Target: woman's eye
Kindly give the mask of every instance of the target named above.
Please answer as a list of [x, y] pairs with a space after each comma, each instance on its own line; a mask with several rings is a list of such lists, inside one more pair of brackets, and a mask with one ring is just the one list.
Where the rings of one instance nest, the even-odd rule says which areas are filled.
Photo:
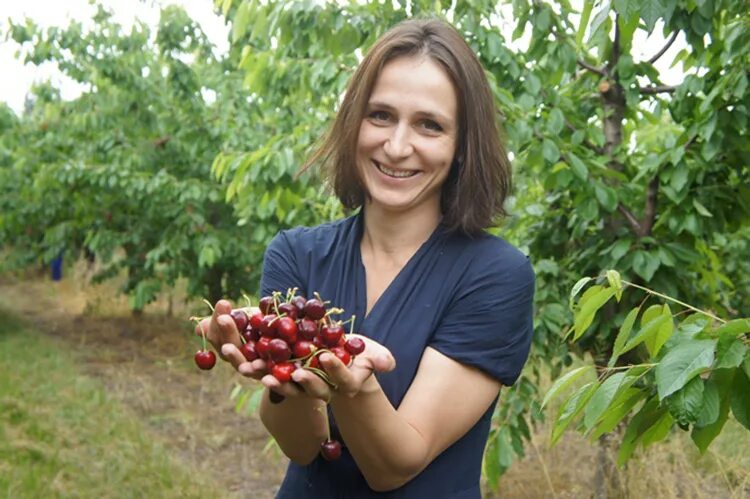
[[423, 127], [431, 131], [440, 132], [444, 131], [443, 130], [442, 126], [436, 122], [432, 120], [424, 120], [422, 124]]
[[373, 120], [378, 121], [388, 121], [390, 117], [388, 113], [384, 111], [372, 111], [369, 115], [368, 117]]

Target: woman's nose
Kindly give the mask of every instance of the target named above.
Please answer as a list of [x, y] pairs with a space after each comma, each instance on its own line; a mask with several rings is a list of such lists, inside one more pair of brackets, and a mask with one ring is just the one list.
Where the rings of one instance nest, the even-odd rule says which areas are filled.
[[411, 144], [411, 140], [409, 127], [405, 124], [399, 124], [392, 128], [390, 136], [386, 140], [384, 146], [384, 151], [391, 159], [402, 159], [413, 153], [413, 147]]

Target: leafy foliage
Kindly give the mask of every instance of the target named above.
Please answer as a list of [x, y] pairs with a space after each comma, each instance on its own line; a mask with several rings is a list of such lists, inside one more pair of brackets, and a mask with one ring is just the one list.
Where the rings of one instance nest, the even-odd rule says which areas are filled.
[[[634, 307], [627, 317], [640, 317], [640, 329], [622, 329], [623, 340], [619, 349], [615, 349], [607, 366], [598, 368], [597, 379], [584, 385], [568, 397], [555, 421], [552, 439], [554, 443], [572, 422], [577, 421], [577, 428], [594, 439], [623, 423], [625, 430], [618, 457], [618, 464], [625, 464], [638, 445], [645, 447], [666, 438], [674, 426], [688, 432], [702, 454], [719, 433], [731, 413], [746, 428], [750, 431], [750, 395], [747, 371], [750, 364], [750, 317], [728, 321], [637, 284], [617, 280], [619, 291], [637, 289], [647, 292], [648, 296], [665, 302], [650, 307], [641, 313], [642, 306]], [[587, 365], [570, 372], [555, 383], [545, 397], [545, 403], [558, 395], [577, 378], [595, 368]], [[614, 367], [619, 355], [629, 347], [641, 349], [645, 362]], [[583, 303], [585, 294], [572, 307], [577, 322], [580, 317], [601, 312], [605, 299], [593, 311]], [[596, 285], [589, 288], [596, 297], [614, 297], [614, 284]], [[678, 304], [684, 310], [673, 314], [666, 301]], [[681, 319], [682, 312], [694, 312]], [[664, 348], [653, 348], [656, 343]]]

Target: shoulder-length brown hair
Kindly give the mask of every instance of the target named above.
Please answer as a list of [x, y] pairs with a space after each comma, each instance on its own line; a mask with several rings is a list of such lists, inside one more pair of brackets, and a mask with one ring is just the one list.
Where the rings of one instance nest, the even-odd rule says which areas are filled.
[[443, 224], [450, 230], [474, 235], [491, 226], [499, 218], [506, 215], [504, 202], [511, 189], [511, 170], [505, 149], [500, 140], [496, 120], [494, 100], [484, 71], [475, 54], [457, 31], [447, 23], [436, 19], [402, 21], [379, 38], [362, 61], [350, 81], [339, 111], [327, 135], [318, 149], [314, 151], [305, 166], [320, 162], [327, 170], [328, 179], [341, 203], [351, 210], [363, 205], [367, 195], [356, 164], [356, 153], [359, 130], [376, 80], [387, 61], [402, 56], [427, 56], [442, 66], [453, 82], [458, 95], [458, 137], [456, 151], [450, 173], [443, 186], [441, 197]]

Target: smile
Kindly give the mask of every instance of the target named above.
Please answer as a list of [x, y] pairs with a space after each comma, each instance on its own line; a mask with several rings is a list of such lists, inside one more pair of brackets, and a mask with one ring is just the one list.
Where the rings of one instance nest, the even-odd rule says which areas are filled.
[[373, 161], [377, 169], [382, 173], [390, 177], [397, 178], [407, 178], [416, 175], [419, 171], [404, 171], [392, 170], [383, 166], [378, 161]]

